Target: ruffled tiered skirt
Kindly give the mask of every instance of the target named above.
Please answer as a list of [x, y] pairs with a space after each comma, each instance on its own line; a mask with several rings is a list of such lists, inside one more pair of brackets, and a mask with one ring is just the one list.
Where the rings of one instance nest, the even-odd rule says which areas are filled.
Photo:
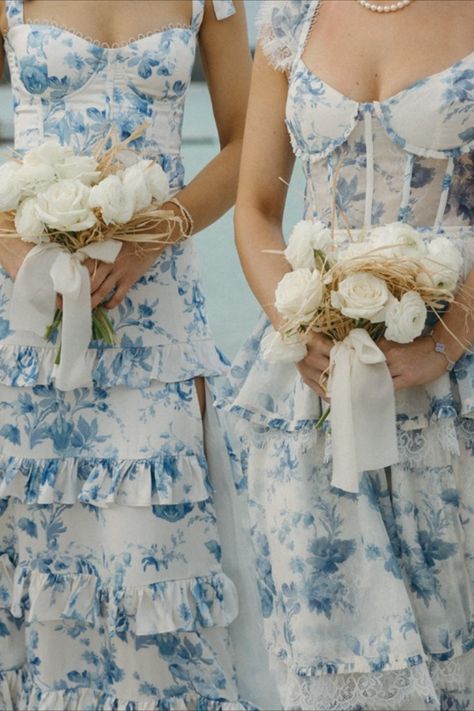
[[[465, 355], [451, 372], [429, 386], [398, 393], [397, 404], [400, 462], [389, 469], [363, 473], [358, 496], [332, 487], [331, 442], [329, 427], [320, 432], [315, 425], [326, 407], [302, 381], [293, 364], [268, 364], [261, 356], [260, 343], [270, 325], [264, 319], [234, 362], [222, 405], [233, 413], [244, 444], [243, 463], [247, 472], [252, 528], [266, 640], [279, 683], [283, 708], [340, 711], [367, 709], [474, 709], [474, 355]], [[468, 263], [474, 263], [472, 238]]]
[[[56, 350], [44, 344], [22, 345], [10, 337], [2, 342], [0, 355], [0, 709], [205, 709], [210, 711], [244, 709], [248, 704], [239, 701], [234, 675], [233, 657], [226, 629], [238, 613], [236, 588], [221, 568], [222, 555], [208, 469], [208, 454], [216, 462], [227, 461], [224, 434], [213, 431], [208, 443], [195, 385], [195, 377], [205, 377], [209, 401], [214, 376], [222, 373], [222, 364], [211, 340], [204, 337], [149, 346], [137, 333], [121, 339], [121, 348], [91, 350], [95, 387], [59, 393], [50, 381]], [[138, 323], [143, 332], [163, 327], [143, 291], [133, 305], [125, 303], [115, 324]], [[206, 452], [206, 447], [220, 447], [220, 452]]]

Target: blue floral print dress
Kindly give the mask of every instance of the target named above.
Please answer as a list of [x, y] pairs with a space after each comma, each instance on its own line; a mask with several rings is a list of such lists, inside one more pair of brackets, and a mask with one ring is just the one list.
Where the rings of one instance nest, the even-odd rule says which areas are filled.
[[[237, 694], [227, 627], [237, 614], [236, 588], [223, 571], [205, 447], [205, 433], [193, 379], [202, 375], [210, 388], [214, 377], [223, 372], [223, 363], [215, 347], [207, 323], [192, 240], [167, 249], [111, 314], [120, 343], [109, 349], [93, 343], [89, 354], [94, 364], [94, 387], [59, 393], [50, 380], [55, 357], [51, 344], [24, 332], [11, 332], [7, 311], [13, 282], [3, 271], [0, 282], [0, 707], [28, 709], [243, 709]], [[183, 110], [206, 0], [193, 0], [191, 25], [165, 28], [116, 47], [106, 47], [49, 23], [29, 23], [23, 16], [22, 0], [6, 0], [8, 27], [5, 43], [14, 94], [15, 148], [22, 152], [53, 136], [79, 153], [88, 151], [114, 126], [122, 140], [147, 121], [146, 133], [133, 145], [138, 152], [159, 161], [176, 191], [184, 183], [180, 151]], [[216, 0], [208, 5], [221, 21], [235, 13], [231, 0]], [[226, 449], [225, 440], [213, 432], [211, 447]], [[226, 460], [213, 449], [213, 462]]]
[[[399, 463], [388, 470], [364, 472], [357, 496], [331, 487], [331, 447], [329, 427], [324, 433], [314, 427], [325, 406], [303, 382], [293, 364], [269, 364], [263, 360], [259, 344], [270, 326], [264, 318], [234, 362], [225, 395], [228, 409], [235, 414], [244, 438], [253, 536], [267, 645], [278, 674], [283, 707], [340, 711], [352, 709], [474, 709], [474, 355], [462, 356], [453, 371], [428, 386], [400, 392], [397, 399]], [[440, 234], [455, 242], [464, 255], [466, 275], [474, 265], [474, 53], [380, 102], [358, 103], [321, 80], [303, 63], [303, 49], [317, 12], [318, 1], [287, 0], [264, 3], [260, 18], [260, 44], [272, 67], [285, 72], [288, 79], [286, 122], [293, 150], [301, 160], [306, 180], [306, 217], [319, 219], [334, 227], [336, 240], [348, 240], [346, 224], [355, 237], [359, 228], [402, 220], [418, 228], [426, 239]]]

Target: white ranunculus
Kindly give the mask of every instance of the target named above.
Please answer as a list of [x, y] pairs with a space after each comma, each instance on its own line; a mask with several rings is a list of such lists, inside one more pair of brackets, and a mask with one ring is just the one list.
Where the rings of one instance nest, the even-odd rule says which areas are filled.
[[89, 186], [97, 182], [100, 173], [97, 169], [97, 161], [91, 156], [78, 156], [71, 154], [61, 163], [57, 163], [55, 166], [56, 175], [60, 180], [65, 179], [79, 180], [84, 184]]
[[37, 196], [37, 213], [39, 218], [46, 226], [56, 230], [73, 231], [80, 231], [92, 227], [97, 219], [89, 206], [90, 189], [78, 180], [64, 180], [52, 185], [46, 190]]
[[37, 195], [45, 190], [54, 183], [56, 179], [55, 172], [52, 166], [46, 163], [42, 164], [28, 164], [24, 163], [15, 174], [22, 197], [31, 197]]
[[407, 223], [395, 222], [375, 228], [369, 233], [368, 240], [378, 251], [378, 256], [394, 257], [417, 258], [421, 257], [426, 254], [426, 248], [423, 241], [417, 231]]
[[261, 350], [264, 360], [273, 363], [295, 363], [300, 361], [307, 355], [307, 348], [305, 344], [295, 336], [290, 339], [284, 339], [278, 331], [270, 331], [263, 338], [261, 344]]
[[0, 211], [7, 211], [16, 209], [18, 205], [21, 195], [20, 185], [17, 176], [18, 172], [20, 168], [20, 164], [14, 161], [7, 161], [0, 166]]
[[122, 180], [125, 189], [133, 200], [134, 206], [134, 212], [142, 210], [150, 206], [152, 199], [152, 194], [150, 186], [148, 182], [146, 173], [149, 161], [143, 160], [136, 163], [123, 171]]
[[163, 169], [153, 160], [147, 160], [139, 162], [145, 164], [143, 170], [144, 176], [151, 193], [152, 199], [157, 201], [159, 205], [163, 204], [170, 194], [168, 177]]
[[321, 221], [303, 220], [295, 225], [289, 239], [284, 254], [293, 269], [308, 268], [314, 268], [315, 264], [314, 255], [314, 250], [319, 250], [325, 253], [331, 250], [333, 246], [329, 229]]
[[347, 245], [344, 245], [338, 252], [338, 261], [344, 261], [352, 259], [370, 256], [380, 259], [380, 252], [373, 250], [376, 249], [372, 243], [368, 241], [358, 241], [356, 242], [352, 242]]
[[455, 245], [448, 239], [444, 237], [439, 237], [429, 242], [427, 249], [428, 253], [423, 262], [426, 272], [421, 272], [418, 279], [419, 283], [450, 291], [454, 291], [459, 279], [463, 263], [462, 255]]
[[339, 283], [338, 290], [331, 292], [331, 302], [333, 306], [347, 316], [354, 319], [366, 319], [374, 323], [384, 321], [386, 308], [393, 298], [385, 282], [381, 279], [369, 273], [360, 272], [347, 277]]
[[323, 285], [321, 275], [318, 270], [311, 271], [310, 269], [305, 268], [286, 273], [278, 285], [275, 294], [275, 306], [279, 313], [283, 315], [287, 319], [299, 321], [301, 323], [307, 323], [311, 320], [321, 303], [323, 292]]
[[90, 189], [89, 207], [94, 208], [98, 208], [101, 212], [103, 219], [106, 224], [114, 223], [121, 224], [127, 223], [132, 218], [135, 206], [133, 196], [125, 188], [122, 182], [120, 175], [109, 175]]
[[38, 146], [29, 150], [23, 157], [24, 165], [33, 166], [39, 166], [46, 165], [53, 167], [60, 163], [64, 162], [72, 154], [70, 150], [60, 144], [57, 140], [52, 139], [48, 139]]
[[422, 334], [425, 324], [427, 316], [427, 308], [421, 296], [416, 292], [411, 291], [404, 294], [399, 301], [394, 299], [388, 308], [385, 321], [387, 327], [385, 333], [385, 338], [398, 343], [409, 343]]
[[45, 232], [44, 226], [43, 222], [39, 219], [37, 211], [37, 198], [26, 198], [19, 206], [16, 212], [15, 219], [15, 227], [16, 231], [24, 241], [40, 243]]

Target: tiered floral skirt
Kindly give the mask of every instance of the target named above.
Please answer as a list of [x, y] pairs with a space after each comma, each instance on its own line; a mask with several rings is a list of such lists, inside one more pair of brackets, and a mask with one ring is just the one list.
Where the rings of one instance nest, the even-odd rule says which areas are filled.
[[[327, 406], [303, 383], [294, 364], [270, 364], [262, 358], [260, 343], [270, 326], [264, 318], [233, 364], [222, 405], [233, 414], [243, 441], [243, 463], [247, 471], [251, 520], [267, 646], [278, 677], [283, 708], [339, 711], [395, 709], [472, 711], [474, 701], [474, 355], [466, 354], [452, 370], [430, 385], [397, 393], [397, 422], [400, 462], [386, 470], [364, 472], [357, 496], [332, 487], [330, 417], [323, 432], [315, 426]], [[470, 230], [456, 242], [465, 257], [466, 273], [474, 266], [474, 244]]]
[[[247, 709], [238, 699], [226, 627], [237, 615], [236, 589], [221, 567], [221, 550], [208, 475], [203, 424], [194, 378], [178, 379], [187, 370], [206, 377], [209, 384], [222, 367], [210, 341], [187, 353], [185, 347], [104, 349], [90, 354], [95, 360], [95, 387], [59, 393], [48, 380], [54, 358], [53, 349], [5, 345], [1, 354], [0, 429], [0, 709]], [[226, 448], [214, 431], [212, 441]]]

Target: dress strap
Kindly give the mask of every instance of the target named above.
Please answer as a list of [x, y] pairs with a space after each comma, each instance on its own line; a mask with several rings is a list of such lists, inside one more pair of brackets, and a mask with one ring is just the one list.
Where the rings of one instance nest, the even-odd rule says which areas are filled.
[[5, 12], [7, 21], [8, 29], [24, 23], [23, 15], [23, 0], [6, 0], [5, 5]]
[[320, 0], [311, 0], [308, 4], [306, 13], [302, 23], [298, 41], [297, 50], [295, 56], [295, 63], [301, 59], [312, 29], [316, 21], [320, 6]]
[[220, 21], [228, 18], [235, 14], [236, 11], [233, 0], [212, 0], [213, 7], [216, 19]]
[[[211, 0], [215, 16], [217, 20], [224, 20], [234, 15], [236, 11], [233, 0]], [[193, 0], [192, 5], [192, 25], [197, 31], [200, 28], [204, 15], [206, 0]]]

